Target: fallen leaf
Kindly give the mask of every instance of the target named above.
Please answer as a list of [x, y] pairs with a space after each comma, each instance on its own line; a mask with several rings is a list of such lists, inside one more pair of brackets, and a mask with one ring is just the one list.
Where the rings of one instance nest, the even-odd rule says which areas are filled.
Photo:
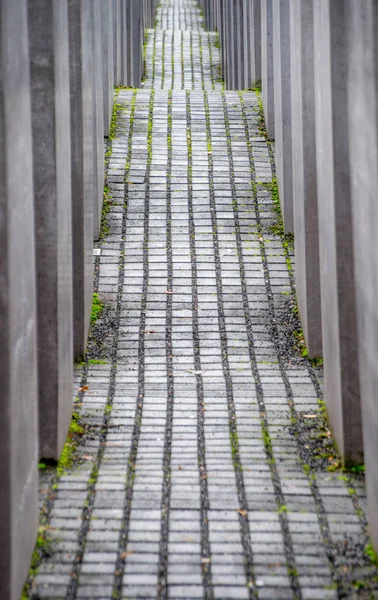
[[178, 466], [178, 470], [183, 470], [182, 466]]
[[308, 415], [303, 415], [303, 418], [317, 418], [318, 415], [314, 414], [306, 414]]
[[201, 561], [202, 564], [209, 564], [211, 561], [211, 559], [209, 558], [202, 558]]
[[173, 294], [174, 293], [170, 290], [166, 290], [165, 293], [169, 295]]
[[247, 516], [247, 511], [245, 510], [237, 510], [237, 511], [242, 517], [246, 518]]
[[145, 329], [144, 334], [152, 334], [157, 332], [154, 330], [146, 330]]
[[87, 385], [84, 386], [79, 388], [79, 392], [86, 391], [89, 389], [89, 386]]
[[94, 460], [93, 456], [89, 455], [84, 455], [83, 454], [82, 459], [89, 461], [90, 461]]
[[133, 551], [127, 551], [123, 553], [122, 553], [120, 557], [122, 558], [120, 559], [125, 559], [127, 557], [131, 555], [133, 555]]

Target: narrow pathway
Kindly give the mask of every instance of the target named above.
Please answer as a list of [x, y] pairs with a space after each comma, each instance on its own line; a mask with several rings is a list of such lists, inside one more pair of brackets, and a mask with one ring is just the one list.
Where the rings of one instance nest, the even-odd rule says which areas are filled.
[[[78, 460], [56, 480], [42, 474], [42, 523], [54, 540], [54, 553], [44, 561], [34, 582], [34, 598], [99, 599], [269, 599], [328, 600], [345, 597], [374, 597], [372, 570], [363, 553], [366, 529], [364, 487], [358, 476], [327, 472], [326, 465], [335, 464], [317, 400], [321, 397], [321, 373], [300, 356], [293, 345], [293, 252], [278, 234], [271, 189], [274, 166], [273, 151], [260, 132], [258, 96], [253, 92], [223, 92], [219, 74], [219, 51], [216, 34], [204, 31], [201, 15], [195, 0], [163, 0], [157, 16], [157, 28], [148, 33], [146, 78], [143, 89], [119, 91], [117, 130], [108, 163], [107, 182], [112, 201], [103, 240], [95, 254], [96, 270], [95, 289], [110, 307], [102, 319], [104, 362], [91, 360], [77, 371], [73, 393], [82, 426], [88, 429], [78, 450]], [[354, 581], [370, 581], [363, 596]]]

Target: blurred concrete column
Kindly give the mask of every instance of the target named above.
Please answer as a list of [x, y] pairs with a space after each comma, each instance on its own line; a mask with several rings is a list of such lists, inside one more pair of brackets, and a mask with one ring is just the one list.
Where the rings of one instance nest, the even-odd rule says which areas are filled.
[[349, 0], [347, 9], [348, 19], [348, 48], [349, 66], [348, 87], [349, 141], [353, 222], [353, 235], [355, 251], [355, 266], [358, 330], [358, 342], [364, 446], [364, 457], [368, 498], [369, 527], [375, 549], [378, 550], [378, 470], [377, 465], [378, 447], [378, 255], [376, 242], [378, 227], [378, 204], [377, 200], [378, 178], [378, 42], [377, 34], [378, 22], [378, 6], [375, 0], [367, 0], [360, 2]]
[[290, 3], [285, 0], [273, 0], [273, 35], [274, 107], [275, 139], [277, 178], [281, 208], [285, 233], [294, 233], [293, 207], [292, 138], [291, 115], [291, 73], [290, 50]]
[[73, 335], [72, 276], [71, 161], [69, 67], [67, 0], [34, 0], [28, 3], [32, 114], [33, 161], [36, 240], [37, 294], [38, 337], [40, 457], [58, 460], [67, 436], [72, 412]]
[[290, 35], [291, 49], [291, 74], [292, 148], [294, 223], [295, 245], [295, 275], [298, 306], [308, 351], [310, 357], [322, 357], [321, 312], [319, 259], [317, 183], [315, 112], [314, 66], [314, 39], [313, 0], [292, 0], [290, 5], [291, 13], [291, 31]]
[[261, 68], [262, 90], [262, 100], [264, 111], [265, 121], [267, 133], [270, 140], [274, 140], [275, 136], [274, 109], [274, 76], [273, 53], [273, 0], [264, 0], [261, 4]]
[[27, 18], [27, 6], [25, 0], [0, 0], [0, 244], [0, 369], [1, 383], [0, 406], [1, 410], [0, 431], [0, 543], [2, 550], [0, 560], [0, 587], [2, 600], [19, 600], [28, 570], [37, 532], [38, 518], [37, 492], [38, 432], [35, 263], [33, 197], [31, 112]]
[[330, 424], [336, 439], [337, 447], [345, 462], [362, 463], [362, 439], [360, 389], [358, 365], [357, 330], [356, 314], [350, 167], [350, 131], [348, 123], [348, 53], [346, 12], [348, 3], [343, 0], [314, 0], [314, 40], [317, 162], [320, 266], [322, 325], [325, 389], [325, 397]]
[[75, 359], [83, 358], [86, 348], [92, 302], [93, 278], [93, 236], [94, 166], [93, 107], [93, 6], [92, 0], [68, 0], [70, 76], [71, 136], [72, 211], [73, 273], [74, 354]]

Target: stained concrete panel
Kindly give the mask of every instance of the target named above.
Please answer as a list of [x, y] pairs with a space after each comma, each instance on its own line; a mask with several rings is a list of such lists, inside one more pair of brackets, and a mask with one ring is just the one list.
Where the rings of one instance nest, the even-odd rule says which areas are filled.
[[129, 28], [127, 32], [128, 44], [129, 72], [129, 85], [135, 88], [140, 87], [143, 74], [143, 55], [144, 33], [143, 6], [140, 0], [128, 0], [130, 5], [129, 16]]
[[130, 0], [121, 0], [121, 29], [120, 33], [121, 45], [121, 52], [120, 57], [121, 63], [120, 78], [121, 76], [120, 85], [125, 86], [130, 86], [131, 77], [130, 70], [130, 34], [131, 12], [131, 5]]
[[314, 34], [317, 164], [319, 231], [322, 324], [325, 387], [325, 399], [330, 422], [338, 448], [345, 461], [362, 462], [362, 438], [356, 319], [354, 262], [351, 199], [347, 84], [348, 80], [346, 13], [346, 4], [344, 0], [314, 0]]
[[273, 0], [264, 0], [261, 4], [261, 69], [262, 91], [262, 100], [264, 111], [265, 121], [268, 138], [271, 140], [275, 139], [274, 85], [273, 44], [274, 46], [273, 33]]
[[30, 88], [27, 31], [27, 8], [25, 0], [0, 0], [0, 251], [0, 362], [1, 392], [0, 449], [1, 453], [0, 472], [0, 580], [1, 599], [6, 600], [19, 600], [28, 570], [37, 532], [38, 518], [37, 496], [38, 428], [37, 385], [36, 308], [32, 158]]
[[313, 7], [313, 0], [292, 0], [290, 7], [291, 13], [290, 17], [291, 25], [290, 39], [291, 45], [291, 79], [292, 91], [291, 98], [292, 120], [292, 157], [293, 179], [294, 230], [295, 238], [295, 275], [298, 306], [308, 351], [310, 357], [320, 357], [322, 353], [320, 282], [319, 259], [317, 185], [314, 72]]
[[93, 197], [94, 193], [93, 176], [93, 94], [93, 12], [92, 0], [68, 0], [69, 35], [70, 79], [71, 139], [72, 210], [73, 270], [74, 358], [84, 357], [87, 341], [92, 301], [93, 271]]
[[121, 8], [123, 0], [113, 0], [113, 53], [114, 81], [114, 85], [117, 86], [121, 85], [122, 76], [121, 73], [121, 53], [122, 31]]
[[290, 50], [290, 4], [285, 0], [273, 0], [273, 36], [274, 40], [273, 49], [274, 77], [274, 109], [275, 139], [277, 179], [280, 201], [285, 233], [293, 233], [294, 229], [293, 210], [293, 186], [292, 163], [292, 138], [291, 115], [291, 73]]
[[93, 156], [93, 236], [96, 241], [99, 235], [103, 202], [104, 178], [104, 100], [103, 77], [102, 27], [101, 21], [102, 17], [102, 10], [101, 6], [105, 0], [92, 0], [93, 6], [93, 23], [92, 27], [93, 55], [93, 71], [92, 75], [93, 91]]
[[348, 78], [348, 108], [350, 139], [349, 139], [354, 248], [358, 327], [358, 342], [364, 446], [364, 457], [368, 498], [369, 528], [375, 548], [378, 551], [378, 472], [377, 467], [378, 445], [378, 403], [377, 399], [378, 383], [378, 256], [375, 242], [378, 229], [378, 207], [377, 200], [378, 178], [378, 43], [376, 34], [378, 25], [378, 6], [374, 0], [367, 0], [361, 3], [349, 0], [347, 4], [349, 73]]
[[255, 86], [258, 81], [261, 80], [261, 0], [243, 0], [243, 10], [241, 23], [242, 31], [241, 37], [243, 57], [243, 79], [239, 89], [246, 89]]
[[114, 96], [114, 55], [113, 7], [113, 0], [105, 0], [101, 2], [102, 44], [103, 72], [103, 86], [104, 124], [104, 133], [106, 137], [110, 134], [111, 121], [112, 115]]
[[72, 388], [73, 340], [71, 194], [69, 63], [68, 38], [67, 0], [35, 0], [28, 5], [31, 82], [34, 189], [36, 237], [39, 397], [39, 418], [40, 456], [51, 459], [58, 459], [63, 448], [70, 424], [72, 408]]

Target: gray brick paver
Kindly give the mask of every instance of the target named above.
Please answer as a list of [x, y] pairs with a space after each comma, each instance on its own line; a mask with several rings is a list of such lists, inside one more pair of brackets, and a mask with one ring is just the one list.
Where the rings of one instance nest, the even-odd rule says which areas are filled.
[[[105, 365], [88, 364], [81, 408], [82, 421], [92, 425], [92, 433], [79, 450], [84, 460], [59, 479], [52, 504], [49, 524], [57, 552], [42, 564], [35, 581], [35, 593], [42, 598], [143, 599], [278, 599], [325, 600], [338, 598], [330, 547], [346, 538], [361, 541], [361, 513], [357, 514], [346, 482], [334, 474], [317, 473], [312, 480], [299, 463], [297, 442], [288, 430], [291, 424], [288, 397], [297, 411], [316, 411], [322, 374], [305, 366], [282, 363], [272, 336], [277, 310], [293, 284], [281, 238], [258, 231], [273, 216], [271, 192], [260, 183], [271, 183], [275, 168], [271, 149], [259, 132], [258, 100], [255, 92], [222, 92], [216, 34], [205, 32], [196, 0], [163, 0], [157, 14], [157, 28], [148, 31], [146, 77], [143, 90], [119, 90], [118, 134], [113, 141], [107, 175], [112, 204], [108, 220], [111, 230], [100, 245], [98, 291], [118, 312], [116, 356]], [[358, 481], [354, 487], [363, 509], [366, 493]], [[74, 398], [83, 382], [80, 374], [75, 375]], [[262, 426], [269, 431], [272, 449], [268, 452]], [[259, 183], [254, 193], [250, 178]], [[41, 478], [41, 488], [50, 485]]]

